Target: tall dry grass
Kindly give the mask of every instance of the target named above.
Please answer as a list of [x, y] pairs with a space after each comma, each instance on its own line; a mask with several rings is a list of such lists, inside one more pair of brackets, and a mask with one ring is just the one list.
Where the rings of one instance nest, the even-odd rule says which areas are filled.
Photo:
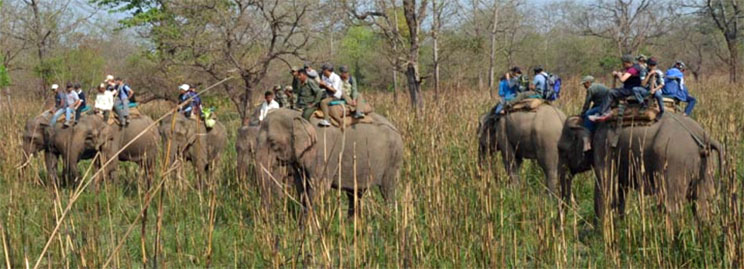
[[[136, 267], [145, 264], [172, 267], [279, 267], [311, 267], [332, 266], [355, 267], [647, 267], [742, 267], [744, 256], [743, 224], [741, 192], [744, 184], [741, 159], [744, 86], [733, 87], [720, 81], [690, 84], [700, 103], [693, 116], [727, 147], [725, 174], [718, 176], [721, 192], [716, 204], [717, 213], [709, 223], [697, 223], [690, 205], [678, 216], [670, 216], [658, 209], [656, 197], [630, 192], [626, 216], [602, 227], [593, 224], [593, 174], [580, 174], [574, 181], [575, 206], [562, 217], [558, 212], [557, 200], [547, 195], [543, 174], [534, 162], [524, 163], [521, 184], [509, 184], [497, 156], [491, 169], [478, 170], [476, 139], [477, 117], [494, 103], [487, 91], [448, 89], [436, 100], [427, 92], [425, 110], [417, 116], [410, 112], [404, 95], [397, 104], [390, 93], [368, 93], [367, 97], [379, 113], [389, 118], [399, 129], [404, 139], [405, 153], [395, 205], [387, 207], [376, 189], [362, 197], [359, 217], [346, 219], [346, 197], [332, 190], [315, 209], [315, 217], [303, 227], [296, 225], [301, 208], [287, 196], [271, 213], [262, 207], [254, 178], [238, 179], [236, 175], [234, 141], [239, 121], [226, 105], [217, 109], [229, 130], [230, 141], [222, 162], [206, 188], [198, 188], [193, 174], [187, 169], [184, 178], [166, 178], [161, 193], [150, 193], [155, 197], [148, 212], [149, 224], [142, 239], [140, 231], [124, 236], [142, 210], [149, 187], [135, 164], [120, 164], [120, 178], [85, 191], [73, 206], [41, 262], [44, 267], [102, 267], [110, 257], [111, 267]], [[4, 266], [21, 267], [34, 265], [74, 190], [55, 188], [46, 181], [42, 160], [38, 157], [22, 175], [14, 167], [21, 162], [20, 135], [25, 120], [39, 111], [35, 100], [17, 100], [10, 114], [5, 106], [0, 110], [0, 200], [0, 261]], [[584, 98], [577, 80], [566, 81], [562, 99], [555, 104], [568, 115], [577, 113]], [[156, 117], [164, 112], [160, 105], [142, 108]], [[88, 161], [78, 165], [88, 169]], [[121, 241], [122, 249], [113, 252]]]

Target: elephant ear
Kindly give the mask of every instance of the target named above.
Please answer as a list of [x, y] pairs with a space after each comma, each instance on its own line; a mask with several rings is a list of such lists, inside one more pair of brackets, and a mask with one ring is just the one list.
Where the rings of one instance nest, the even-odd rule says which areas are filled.
[[292, 124], [292, 146], [296, 160], [300, 160], [306, 154], [311, 151], [317, 140], [317, 135], [314, 127], [306, 120], [301, 117], [294, 117]]

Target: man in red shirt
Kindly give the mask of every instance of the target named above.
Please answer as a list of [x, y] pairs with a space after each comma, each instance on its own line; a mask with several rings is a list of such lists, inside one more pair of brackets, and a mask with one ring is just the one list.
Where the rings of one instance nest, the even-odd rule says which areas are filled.
[[613, 71], [613, 76], [618, 78], [623, 83], [622, 87], [611, 90], [602, 105], [600, 111], [602, 116], [597, 116], [589, 117], [590, 120], [596, 122], [601, 122], [607, 120], [610, 116], [610, 108], [612, 103], [618, 100], [634, 95], [633, 88], [636, 87], [641, 87], [642, 82], [641, 77], [641, 73], [644, 68], [639, 65], [633, 63], [633, 57], [630, 55], [624, 55], [622, 58], [622, 62], [624, 70], [623, 72]]

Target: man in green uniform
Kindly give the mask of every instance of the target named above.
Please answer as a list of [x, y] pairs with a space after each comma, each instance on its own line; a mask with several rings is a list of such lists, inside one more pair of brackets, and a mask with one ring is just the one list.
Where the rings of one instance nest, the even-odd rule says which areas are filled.
[[605, 100], [610, 90], [608, 87], [600, 83], [594, 83], [594, 77], [590, 76], [586, 76], [581, 80], [581, 85], [587, 90], [586, 95], [585, 101], [583, 105], [581, 113], [585, 127], [593, 132], [595, 128], [594, 123], [587, 118], [592, 115], [599, 114], [602, 104]]
[[339, 69], [341, 78], [343, 83], [343, 92], [349, 96], [352, 100], [352, 103], [347, 104], [356, 108], [356, 113], [352, 116], [355, 118], [362, 118], [366, 115], [360, 110], [360, 106], [365, 102], [358, 90], [356, 78], [352, 77], [350, 74], [347, 66], [341, 66]]
[[278, 103], [280, 107], [288, 107], [288, 100], [286, 95], [282, 89], [281, 85], [276, 85], [273, 89], [274, 94], [275, 98], [274, 98], [277, 103]]
[[284, 89], [284, 93], [287, 97], [287, 103], [286, 108], [293, 109], [295, 109], [295, 106], [297, 102], [296, 94], [295, 96], [293, 89], [293, 86], [286, 86]]
[[[320, 89], [316, 81], [308, 78], [311, 77], [317, 77], [317, 73], [313, 70], [308, 71], [303, 69], [304, 70], [299, 70], [297, 78], [298, 82], [298, 86], [295, 91], [297, 98], [296, 108], [302, 110], [302, 117], [308, 120], [317, 109], [324, 96], [324, 91]], [[315, 73], [313, 74], [308, 74], [308, 72]]]

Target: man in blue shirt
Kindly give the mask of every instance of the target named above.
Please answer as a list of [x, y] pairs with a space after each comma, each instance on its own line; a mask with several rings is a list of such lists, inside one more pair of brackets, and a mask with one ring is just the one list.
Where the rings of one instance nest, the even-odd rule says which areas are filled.
[[534, 68], [534, 70], [535, 76], [534, 76], [532, 84], [530, 85], [530, 89], [535, 91], [541, 95], [545, 97], [547, 92], [548, 94], [548, 75], [543, 69], [540, 65]]
[[118, 76], [115, 80], [115, 97], [114, 110], [117, 114], [119, 119], [120, 124], [125, 127], [128, 126], [129, 108], [129, 98], [135, 94], [128, 85], [123, 83], [123, 79]]
[[664, 95], [671, 96], [675, 99], [681, 102], [686, 102], [688, 103], [685, 109], [685, 115], [690, 116], [694, 107], [696, 103], [696, 98], [690, 95], [687, 87], [684, 82], [684, 72], [687, 66], [681, 61], [677, 61], [673, 67], [667, 70], [665, 77], [665, 84], [662, 90]]

